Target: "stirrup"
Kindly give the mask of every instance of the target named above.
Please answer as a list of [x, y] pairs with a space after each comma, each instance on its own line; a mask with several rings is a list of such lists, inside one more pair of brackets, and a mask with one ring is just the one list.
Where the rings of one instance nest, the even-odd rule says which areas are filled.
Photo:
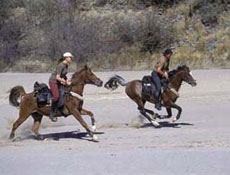
[[55, 116], [49, 116], [50, 120], [54, 122], [57, 122], [57, 117]]
[[155, 104], [155, 108], [158, 110], [161, 110], [161, 104], [160, 103], [162, 102], [159, 102]]

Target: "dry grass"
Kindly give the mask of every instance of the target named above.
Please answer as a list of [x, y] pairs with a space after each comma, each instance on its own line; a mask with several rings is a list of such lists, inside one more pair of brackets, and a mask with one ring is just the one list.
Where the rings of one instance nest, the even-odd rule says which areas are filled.
[[94, 69], [101, 70], [140, 70], [152, 68], [152, 67], [154, 64], [152, 60], [152, 56], [148, 53], [146, 53], [140, 52], [138, 48], [134, 47], [125, 47], [118, 53], [105, 55], [101, 57], [97, 60], [95, 60], [92, 62], [92, 66]]
[[[174, 8], [170, 8], [165, 11], [164, 12], [165, 17], [172, 21], [176, 29], [175, 36], [177, 36], [177, 43], [174, 43], [175, 51], [174, 58], [172, 62], [172, 67], [173, 67], [181, 63], [186, 63], [192, 68], [229, 68], [230, 54], [230, 46], [229, 42], [230, 38], [230, 12], [225, 12], [218, 18], [219, 25], [215, 28], [210, 29], [206, 27], [201, 23], [200, 16], [194, 13], [192, 18], [188, 17], [189, 11], [189, 6], [192, 2], [191, 0], [190, 2], [182, 3]], [[101, 54], [97, 59], [93, 59], [89, 61], [94, 70], [135, 70], [152, 69], [161, 55], [161, 53], [165, 48], [157, 49], [152, 55], [147, 52], [141, 52], [138, 43], [130, 45], [126, 43], [122, 43], [120, 50], [114, 53]], [[140, 11], [129, 10], [111, 11], [106, 11], [103, 13], [93, 10], [89, 13], [85, 11], [85, 18], [92, 18], [96, 20], [98, 18], [105, 19], [105, 21], [109, 21], [109, 27], [104, 27], [109, 29], [113, 27], [117, 24], [124, 24], [120, 21], [133, 22], [129, 24], [139, 26], [143, 26], [143, 24], [146, 20], [146, 13], [151, 13], [156, 14], [157, 9], [153, 7]], [[11, 69], [12, 71], [31, 72], [50, 72], [54, 66], [53, 62], [43, 61], [39, 60], [35, 61], [29, 61], [35, 58], [26, 58], [19, 62]], [[70, 69], [72, 72], [76, 70], [76, 64], [71, 64]], [[42, 37], [43, 33], [35, 32], [36, 36]], [[4, 66], [0, 61], [0, 70], [3, 70]], [[108, 31], [104, 33], [107, 37], [111, 32]], [[21, 13], [20, 9], [16, 9]], [[80, 12], [76, 12], [76, 16]], [[84, 17], [83, 12], [81, 15]], [[128, 30], [123, 32], [130, 31]]]
[[198, 16], [193, 16], [193, 18], [188, 18], [189, 6], [185, 4], [182, 4], [175, 9], [170, 9], [167, 11], [167, 15], [172, 17], [176, 15], [181, 14], [181, 20], [177, 21], [175, 25], [177, 28], [177, 32], [179, 37], [180, 45], [176, 47], [173, 62], [173, 66], [182, 63], [188, 64], [191, 68], [229, 68], [230, 48], [229, 39], [230, 41], [230, 33], [229, 29], [230, 21], [230, 13], [223, 13], [219, 20], [219, 24], [216, 28], [210, 29], [205, 27], [201, 22]]

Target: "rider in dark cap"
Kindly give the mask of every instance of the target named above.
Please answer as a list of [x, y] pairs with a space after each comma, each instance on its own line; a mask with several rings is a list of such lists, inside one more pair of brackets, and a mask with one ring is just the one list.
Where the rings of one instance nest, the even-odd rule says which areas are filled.
[[156, 88], [155, 97], [157, 99], [156, 106], [155, 104], [156, 109], [161, 110], [161, 79], [167, 79], [168, 81], [168, 75], [170, 60], [173, 53], [171, 49], [166, 49], [163, 53], [163, 57], [160, 58], [151, 74], [152, 79], [155, 84]]

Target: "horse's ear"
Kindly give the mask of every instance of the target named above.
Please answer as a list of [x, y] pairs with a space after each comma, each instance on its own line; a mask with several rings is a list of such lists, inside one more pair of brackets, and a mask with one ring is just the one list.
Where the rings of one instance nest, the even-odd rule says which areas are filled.
[[186, 67], [186, 64], [181, 63], [181, 65], [180, 63], [177, 67], [177, 70], [180, 70]]
[[84, 69], [87, 70], [89, 69], [88, 65], [86, 64], [85, 63]]
[[181, 66], [182, 67], [187, 67], [186, 63], [182, 63]]

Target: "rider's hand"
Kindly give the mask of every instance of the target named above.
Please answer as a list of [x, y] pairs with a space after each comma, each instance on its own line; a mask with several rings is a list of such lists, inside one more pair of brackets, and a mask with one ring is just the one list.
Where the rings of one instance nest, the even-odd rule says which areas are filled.
[[170, 79], [168, 77], [168, 73], [166, 72], [165, 71], [164, 75], [166, 79]]
[[66, 83], [67, 85], [71, 85], [71, 81], [67, 80]]
[[63, 79], [62, 78], [59, 82], [64, 85], [66, 84], [66, 81]]

